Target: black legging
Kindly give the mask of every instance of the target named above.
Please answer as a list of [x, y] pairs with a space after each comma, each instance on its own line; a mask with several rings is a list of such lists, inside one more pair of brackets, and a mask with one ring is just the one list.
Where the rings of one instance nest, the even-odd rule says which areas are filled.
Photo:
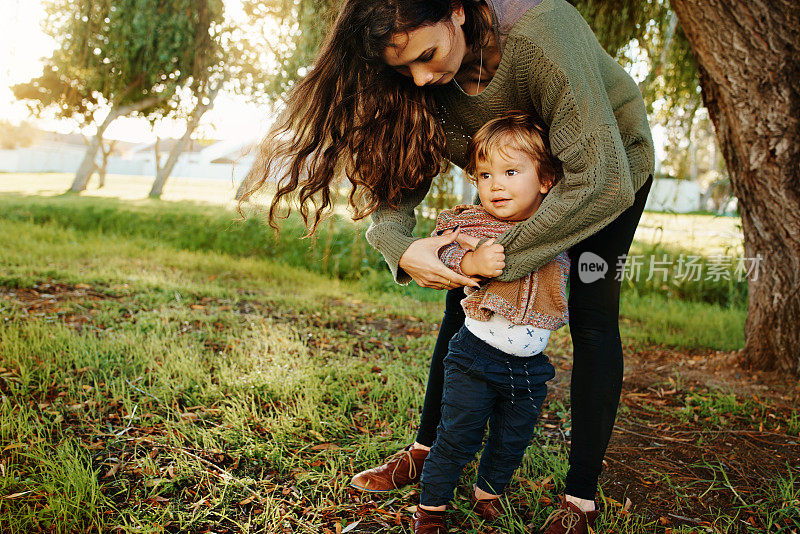
[[[566, 493], [579, 498], [594, 499], [605, 453], [613, 428], [620, 397], [623, 372], [623, 358], [618, 319], [619, 313], [620, 282], [617, 278], [618, 259], [628, 253], [652, 183], [651, 176], [636, 194], [634, 204], [622, 213], [606, 227], [572, 247], [568, 252], [570, 257], [569, 325], [574, 348], [571, 386], [572, 442], [569, 459], [570, 465], [566, 480]], [[440, 416], [443, 385], [443, 360], [447, 353], [449, 341], [464, 323], [465, 316], [459, 302], [465, 297], [461, 287], [447, 292], [444, 316], [433, 353], [423, 409], [416, 441], [427, 446], [433, 445]], [[590, 252], [602, 258], [608, 266], [605, 276], [591, 283], [582, 283], [578, 275], [579, 258], [583, 252]]]

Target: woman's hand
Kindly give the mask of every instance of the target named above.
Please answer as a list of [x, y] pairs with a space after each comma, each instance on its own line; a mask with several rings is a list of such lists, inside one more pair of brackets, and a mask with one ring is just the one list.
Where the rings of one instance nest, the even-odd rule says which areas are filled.
[[466, 286], [479, 287], [478, 280], [463, 276], [448, 268], [439, 259], [438, 252], [442, 247], [451, 243], [460, 235], [458, 230], [452, 233], [420, 239], [413, 242], [400, 258], [399, 265], [419, 286], [428, 288], [441, 289], [449, 289]]
[[[478, 237], [472, 236], [466, 233], [458, 233], [456, 240], [460, 247], [466, 250], [470, 250], [474, 251], [478, 246], [480, 240]], [[448, 235], [455, 231], [453, 230], [447, 230], [443, 235]], [[459, 230], [455, 230], [457, 232]]]

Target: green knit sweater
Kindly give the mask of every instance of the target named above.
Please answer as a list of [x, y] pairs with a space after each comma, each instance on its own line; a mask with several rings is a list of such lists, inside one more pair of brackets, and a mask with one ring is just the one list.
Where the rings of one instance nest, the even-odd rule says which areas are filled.
[[[654, 149], [643, 100], [637, 85], [618, 63], [604, 51], [588, 25], [573, 6], [562, 0], [544, 0], [519, 19], [508, 36], [497, 71], [487, 87], [476, 96], [467, 95], [454, 83], [434, 88], [451, 161], [463, 168], [467, 141], [487, 121], [513, 110], [535, 114], [549, 126], [549, 137], [553, 154], [563, 163], [564, 177], [546, 196], [533, 217], [511, 228], [496, 241], [505, 248], [506, 266], [499, 279], [505, 281], [518, 279], [548, 263], [557, 255], [606, 226], [633, 203], [635, 193], [654, 171]], [[373, 214], [373, 221], [366, 234], [368, 242], [383, 254], [397, 282], [408, 283], [411, 279], [398, 265], [401, 256], [415, 239], [412, 234], [416, 222], [414, 208], [420, 204], [430, 188], [429, 181], [404, 195], [400, 209], [382, 208]]]

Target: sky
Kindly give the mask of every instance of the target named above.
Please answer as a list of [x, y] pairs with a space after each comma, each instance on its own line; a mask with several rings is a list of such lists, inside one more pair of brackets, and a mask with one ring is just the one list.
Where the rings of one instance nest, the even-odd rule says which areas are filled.
[[[0, 0], [0, 64], [0, 119], [6, 119], [16, 124], [26, 120], [43, 129], [65, 133], [77, 132], [76, 124], [71, 121], [31, 117], [26, 105], [22, 102], [16, 101], [9, 87], [15, 84], [25, 82], [41, 74], [42, 70], [42, 59], [50, 56], [55, 46], [53, 40], [42, 32], [40, 25], [45, 13], [41, 0]], [[223, 94], [218, 95], [213, 109], [205, 114], [195, 135], [208, 139], [235, 140], [248, 140], [260, 137], [266, 131], [269, 108], [248, 103], [244, 98]], [[124, 117], [112, 122], [106, 133], [107, 138], [139, 143], [152, 141], [157, 137], [181, 137], [186, 126], [179, 121], [161, 121], [153, 129], [145, 119]], [[235, 18], [241, 13], [241, 0], [225, 0], [226, 13]], [[663, 158], [663, 136], [658, 130], [654, 130], [659, 160]], [[632, 75], [638, 79], [646, 74], [634, 65]], [[91, 129], [84, 134], [93, 134]]]

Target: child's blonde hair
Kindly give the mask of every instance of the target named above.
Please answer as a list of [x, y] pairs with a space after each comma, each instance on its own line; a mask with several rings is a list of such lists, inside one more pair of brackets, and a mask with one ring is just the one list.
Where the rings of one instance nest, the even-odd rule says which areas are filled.
[[489, 121], [482, 126], [471, 139], [467, 147], [467, 163], [464, 171], [475, 181], [474, 173], [479, 162], [487, 160], [492, 152], [501, 151], [509, 147], [519, 150], [529, 156], [534, 162], [540, 182], [550, 189], [557, 183], [562, 173], [561, 162], [552, 155], [547, 134], [543, 128], [537, 124], [533, 116], [518, 111], [514, 111]]

